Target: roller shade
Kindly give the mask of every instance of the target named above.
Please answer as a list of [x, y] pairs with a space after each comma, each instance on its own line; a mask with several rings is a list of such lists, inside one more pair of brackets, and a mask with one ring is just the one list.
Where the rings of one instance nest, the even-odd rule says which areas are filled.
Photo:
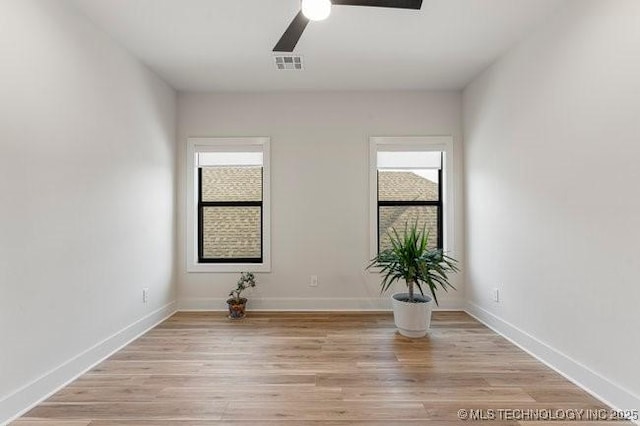
[[378, 169], [432, 169], [437, 170], [442, 169], [442, 152], [438, 151], [377, 151], [377, 165]]
[[263, 166], [263, 152], [200, 152], [196, 154], [196, 162], [198, 167], [225, 166]]

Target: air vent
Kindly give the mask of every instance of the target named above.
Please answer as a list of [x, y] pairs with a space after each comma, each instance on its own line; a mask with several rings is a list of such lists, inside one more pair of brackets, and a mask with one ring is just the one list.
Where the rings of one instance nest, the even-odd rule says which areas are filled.
[[278, 54], [274, 56], [276, 68], [280, 70], [303, 70], [303, 60], [302, 56], [296, 55]]

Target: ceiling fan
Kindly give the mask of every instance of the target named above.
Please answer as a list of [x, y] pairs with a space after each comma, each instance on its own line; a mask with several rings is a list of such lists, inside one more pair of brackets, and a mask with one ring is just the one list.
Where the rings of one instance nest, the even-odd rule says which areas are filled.
[[302, 0], [301, 5], [301, 10], [294, 18], [274, 48], [273, 52], [293, 52], [294, 48], [301, 37], [303, 32], [310, 20], [318, 21], [325, 19], [330, 15], [332, 5], [358, 6], [381, 7], [419, 10], [422, 4], [422, 0]]

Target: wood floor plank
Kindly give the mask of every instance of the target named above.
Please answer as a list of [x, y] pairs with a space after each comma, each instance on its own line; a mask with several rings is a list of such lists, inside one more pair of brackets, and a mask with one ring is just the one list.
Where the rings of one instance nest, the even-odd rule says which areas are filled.
[[179, 386], [174, 387], [142, 386], [132, 388], [128, 386], [92, 387], [71, 385], [52, 396], [47, 402], [65, 403], [74, 402], [128, 402], [193, 400], [200, 401], [278, 401], [320, 401], [343, 400], [343, 390], [339, 388], [327, 388], [303, 385], [299, 386], [291, 385], [256, 385], [249, 388], [243, 387], [239, 389], [225, 385], [213, 385], [197, 387]]
[[56, 403], [46, 402], [38, 406], [29, 412], [28, 417], [37, 418], [65, 420], [84, 419], [142, 419], [170, 420], [175, 419], [199, 419], [220, 420], [228, 404], [224, 402], [196, 401], [163, 401], [161, 402], [100, 402], [78, 403]]
[[50, 420], [20, 419], [13, 422], [12, 425], [21, 426], [88, 426], [91, 424], [91, 420], [65, 420], [61, 421], [57, 420]]
[[576, 387], [570, 387], [565, 385], [555, 386], [546, 386], [540, 387], [536, 385], [523, 387], [525, 392], [526, 392], [538, 402], [589, 402], [596, 405], [599, 401], [585, 391]]
[[[395, 420], [391, 422], [387, 420], [374, 421], [370, 420], [310, 420], [304, 421], [292, 419], [279, 419], [277, 420], [232, 420], [210, 421], [163, 421], [161, 426], [424, 426], [426, 421], [422, 419], [414, 420]], [[143, 421], [119, 421], [115, 422], [111, 421], [98, 420], [90, 423], [90, 426], [159, 426], [157, 422]], [[491, 426], [518, 426], [518, 422], [508, 422], [492, 421]], [[440, 426], [449, 426], [460, 425], [460, 421], [443, 421], [436, 423]], [[487, 422], [475, 422], [471, 421], [463, 423], [466, 425], [478, 426], [483, 424], [486, 426]]]
[[329, 401], [322, 404], [293, 402], [288, 401], [275, 403], [269, 402], [231, 402], [222, 419], [253, 420], [257, 421], [287, 419], [303, 421], [310, 420], [389, 420], [387, 421], [426, 419], [426, 411], [421, 403], [411, 402], [378, 402], [373, 404], [349, 401]]
[[[16, 421], [15, 426], [148, 426], [152, 425], [211, 426], [315, 426], [450, 425], [457, 424], [459, 409], [594, 409], [606, 406], [463, 312], [435, 312], [429, 336], [421, 339], [409, 339], [398, 335], [390, 313], [298, 313], [252, 313], [244, 321], [229, 321], [223, 313], [193, 312], [176, 314], [85, 374]], [[511, 419], [490, 421], [493, 426], [515, 426], [532, 424]], [[466, 424], [488, 424], [481, 421], [467, 421]]]
[[530, 394], [519, 388], [507, 387], [501, 388], [500, 387], [443, 387], [393, 388], [387, 389], [366, 387], [362, 388], [344, 388], [343, 393], [345, 401], [399, 401], [436, 402], [482, 403], [510, 402], [523, 402], [527, 403], [536, 401]]

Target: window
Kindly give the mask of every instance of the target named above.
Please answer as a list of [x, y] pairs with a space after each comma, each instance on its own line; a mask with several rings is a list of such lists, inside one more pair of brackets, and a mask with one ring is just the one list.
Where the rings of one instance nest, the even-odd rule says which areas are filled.
[[441, 194], [442, 152], [392, 152], [378, 151], [377, 160], [378, 188], [377, 192], [378, 206], [378, 251], [391, 247], [389, 234], [394, 229], [400, 233], [406, 226], [417, 223], [420, 229], [425, 228], [429, 234], [429, 243], [432, 248], [442, 248], [442, 199]]
[[235, 139], [189, 139], [190, 181], [190, 213], [191, 223], [189, 237], [188, 270], [192, 272], [213, 272], [268, 271], [269, 267], [269, 146], [267, 138], [239, 138]]
[[446, 239], [451, 235], [446, 229], [450, 221], [447, 216], [450, 209], [445, 203], [450, 181], [447, 177], [448, 168], [447, 164], [450, 159], [451, 138], [441, 137], [403, 137], [398, 138], [371, 138], [371, 225], [371, 257], [377, 255], [380, 251], [390, 247], [389, 233], [394, 229], [401, 234], [405, 227], [417, 223], [420, 228], [425, 227], [429, 233], [429, 245], [433, 248], [440, 248], [450, 250], [451, 246]]

